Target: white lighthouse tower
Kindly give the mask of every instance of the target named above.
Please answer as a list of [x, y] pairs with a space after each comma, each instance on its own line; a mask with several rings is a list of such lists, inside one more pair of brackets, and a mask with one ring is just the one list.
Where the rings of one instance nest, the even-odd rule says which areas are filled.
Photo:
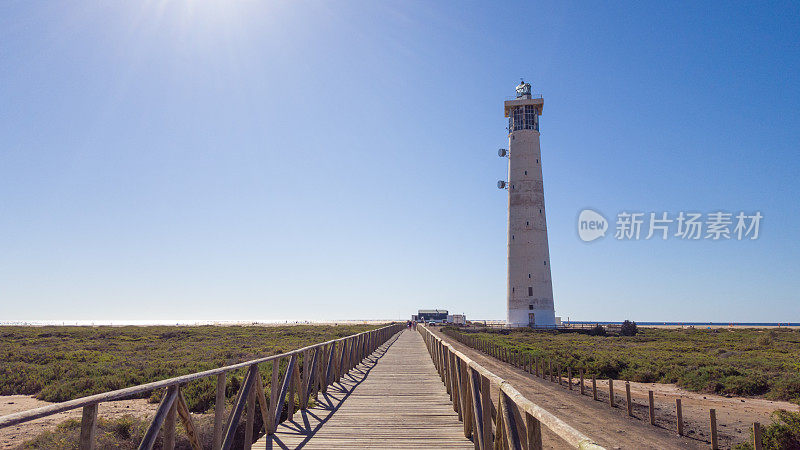
[[531, 85], [522, 81], [516, 88], [516, 99], [504, 102], [505, 115], [509, 120], [508, 132], [509, 150], [501, 149], [499, 154], [508, 158], [508, 182], [498, 182], [498, 187], [508, 189], [508, 263], [507, 296], [507, 324], [511, 326], [526, 326], [549, 327], [555, 326], [555, 319], [544, 199], [540, 144], [539, 117], [542, 113], [543, 103], [541, 96], [534, 98], [531, 94]]

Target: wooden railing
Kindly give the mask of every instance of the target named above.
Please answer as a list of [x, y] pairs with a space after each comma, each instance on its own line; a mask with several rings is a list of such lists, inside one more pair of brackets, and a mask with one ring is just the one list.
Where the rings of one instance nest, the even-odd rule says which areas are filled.
[[[574, 367], [570, 364], [564, 367], [554, 358], [541, 356], [537, 357], [526, 351], [508, 348], [478, 335], [480, 329], [467, 333], [449, 328], [443, 328], [442, 333], [467, 346], [527, 372], [535, 376], [562, 386], [566, 380], [566, 389], [572, 390], [576, 383], [581, 395], [588, 394], [586, 384], [590, 381], [592, 398], [596, 401], [603, 401], [600, 395], [607, 395], [606, 403], [612, 408], [616, 408], [620, 404], [615, 393], [615, 386], [624, 381], [625, 395], [624, 400], [628, 417], [634, 417], [634, 402], [632, 398], [630, 381], [607, 378], [608, 394], [598, 394], [597, 375], [583, 367]], [[678, 396], [672, 399], [675, 405], [674, 426], [679, 436], [684, 436], [686, 423], [683, 416], [682, 398]], [[715, 408], [709, 408], [709, 433], [712, 449], [718, 449], [718, 426]], [[648, 419], [651, 426], [662, 426], [666, 420], [673, 420], [669, 415], [657, 425], [654, 390], [648, 390]], [[759, 423], [753, 423], [753, 435], [758, 432]]]
[[[160, 432], [162, 436], [162, 449], [174, 449], [176, 416], [180, 419], [193, 449], [202, 449], [197, 428], [192, 420], [181, 390], [188, 382], [211, 376], [217, 376], [216, 402], [214, 414], [213, 449], [228, 449], [232, 446], [242, 413], [246, 413], [243, 448], [250, 449], [254, 435], [262, 431], [254, 429], [255, 407], [258, 402], [264, 431], [269, 434], [276, 432], [286, 406], [289, 419], [294, 415], [296, 397], [300, 408], [305, 409], [312, 398], [338, 380], [389, 339], [404, 328], [400, 323], [385, 327], [275, 355], [228, 366], [85, 397], [0, 417], [0, 429], [73, 409], [83, 408], [79, 449], [94, 449], [98, 406], [100, 403], [137, 396], [161, 389], [165, 390], [161, 402], [139, 448], [152, 449]], [[227, 373], [239, 369], [248, 369], [237, 395], [232, 409], [225, 422], [225, 390]], [[258, 365], [270, 362], [272, 366], [269, 400], [267, 398]], [[280, 374], [281, 361], [286, 360], [284, 375]]]
[[[479, 450], [502, 449], [542, 449], [542, 425], [572, 447], [580, 449], [602, 450], [602, 447], [552, 414], [527, 399], [506, 381], [487, 370], [461, 353], [423, 326], [418, 326], [436, 368], [453, 402], [453, 406], [464, 426], [464, 436], [473, 440]], [[497, 402], [493, 402], [491, 392], [493, 386], [497, 392]]]

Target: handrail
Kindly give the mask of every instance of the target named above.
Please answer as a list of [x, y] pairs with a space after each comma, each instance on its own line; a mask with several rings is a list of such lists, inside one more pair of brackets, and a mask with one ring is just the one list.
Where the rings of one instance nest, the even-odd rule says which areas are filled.
[[[224, 378], [228, 372], [249, 367], [248, 377], [258, 374], [258, 364], [273, 361], [273, 381], [280, 382], [275, 371], [279, 369], [280, 359], [288, 357], [293, 362], [302, 355], [309, 367], [302, 375], [303, 390], [293, 384], [300, 379], [300, 370], [296, 364], [290, 364], [293, 373], [287, 373], [279, 392], [285, 393], [287, 389], [293, 389], [291, 394], [294, 399], [295, 389], [301, 400], [301, 405], [307, 404], [309, 396], [315, 395], [342, 376], [403, 328], [402, 324], [393, 324], [384, 327], [308, 346], [281, 354], [268, 356], [218, 368], [102, 393], [6, 415], [0, 417], [0, 429], [54, 414], [84, 407], [83, 427], [88, 427], [87, 436], [92, 437], [96, 419], [97, 410], [96, 405], [103, 402], [111, 401], [164, 388], [177, 388], [177, 396], [181, 399], [180, 388], [188, 382], [202, 378], [217, 375], [219, 388], [221, 378], [224, 392]], [[263, 397], [263, 385], [254, 390], [245, 389], [246, 382], [240, 389], [236, 402], [245, 401], [247, 396], [258, 394]], [[82, 428], [80, 448], [93, 448], [92, 438], [84, 445], [84, 431]], [[270, 410], [275, 415], [273, 419], [276, 426], [282, 412]], [[321, 369], [322, 364], [317, 364], [317, 358], [324, 359], [326, 366], [324, 373]], [[274, 410], [279, 400], [277, 392], [271, 402]], [[263, 411], [267, 411], [266, 399], [259, 398]], [[238, 417], [230, 417], [229, 423], [238, 422]], [[252, 426], [250, 414], [248, 414], [248, 423]], [[220, 448], [219, 443], [215, 442], [215, 448]], [[289, 412], [294, 408], [293, 400]], [[175, 399], [173, 393], [170, 403]], [[184, 423], [186, 427], [194, 425]], [[215, 428], [215, 440], [218, 433]], [[219, 392], [216, 399], [220, 399]]]
[[[465, 436], [477, 440], [480, 450], [495, 448], [496, 441], [500, 439], [501, 448], [522, 448], [541, 449], [541, 428], [542, 424], [572, 447], [580, 449], [603, 450], [603, 448], [588, 437], [543, 408], [526, 398], [509, 383], [457, 350], [453, 346], [434, 334], [423, 325], [418, 325], [435, 365], [441, 376], [453, 401], [455, 409], [464, 422]], [[497, 406], [484, 404], [492, 401], [488, 390], [490, 384], [498, 387], [500, 396]], [[493, 435], [491, 419], [496, 416], [494, 429], [498, 430]], [[511, 409], [509, 403], [517, 407]]]

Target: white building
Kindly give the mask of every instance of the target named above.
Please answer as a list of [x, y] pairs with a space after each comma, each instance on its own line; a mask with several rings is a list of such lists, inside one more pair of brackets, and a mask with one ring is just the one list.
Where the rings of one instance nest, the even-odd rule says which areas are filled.
[[466, 316], [463, 314], [453, 314], [447, 316], [447, 322], [452, 324], [459, 325], [466, 325]]
[[499, 187], [508, 188], [508, 246], [507, 323], [511, 326], [555, 326], [553, 295], [544, 200], [540, 145], [539, 120], [543, 107], [543, 99], [532, 97], [530, 84], [522, 82], [516, 88], [516, 99], [504, 102], [505, 116], [509, 118], [508, 136], [509, 144], [508, 151], [501, 150], [499, 155], [508, 157], [508, 182], [499, 182]]

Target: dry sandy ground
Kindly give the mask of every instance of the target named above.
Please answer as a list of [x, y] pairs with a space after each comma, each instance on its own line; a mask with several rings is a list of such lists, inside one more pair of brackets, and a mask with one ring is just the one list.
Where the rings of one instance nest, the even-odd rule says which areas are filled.
[[[630, 383], [634, 418], [627, 417], [624, 380], [614, 382], [616, 408], [611, 408], [608, 401], [608, 382], [600, 379], [597, 383], [599, 401], [593, 401], [591, 394], [591, 380], [585, 380], [585, 396], [580, 394], [578, 379], [573, 379], [573, 391], [568, 390], [565, 374], [562, 386], [541, 379], [510, 365], [458, 343], [434, 330], [437, 334], [463, 353], [510, 383], [528, 398], [561, 418], [589, 436], [607, 443], [614, 442], [621, 448], [706, 448], [710, 443], [709, 408], [716, 409], [720, 448], [727, 448], [748, 438], [753, 421], [768, 425], [770, 413], [777, 409], [800, 411], [800, 407], [796, 404], [749, 398], [728, 398], [716, 395], [692, 393], [669, 384]], [[685, 438], [678, 438], [676, 429], [675, 398], [682, 398]], [[654, 390], [656, 427], [649, 425], [648, 390]], [[649, 445], [642, 445], [642, 438], [651, 440]]]
[[[55, 428], [57, 424], [69, 418], [81, 418], [82, 410], [80, 409], [64, 412], [32, 421], [0, 429], [0, 448], [14, 448], [18, 446], [24, 441], [33, 437], [45, 430]], [[148, 403], [146, 399], [135, 399], [101, 403], [99, 406], [98, 415], [105, 418], [119, 417], [128, 414], [141, 418], [151, 418], [159, 405]], [[26, 395], [11, 395], [7, 396], [0, 396], [0, 416], [1, 416], [52, 404]]]

